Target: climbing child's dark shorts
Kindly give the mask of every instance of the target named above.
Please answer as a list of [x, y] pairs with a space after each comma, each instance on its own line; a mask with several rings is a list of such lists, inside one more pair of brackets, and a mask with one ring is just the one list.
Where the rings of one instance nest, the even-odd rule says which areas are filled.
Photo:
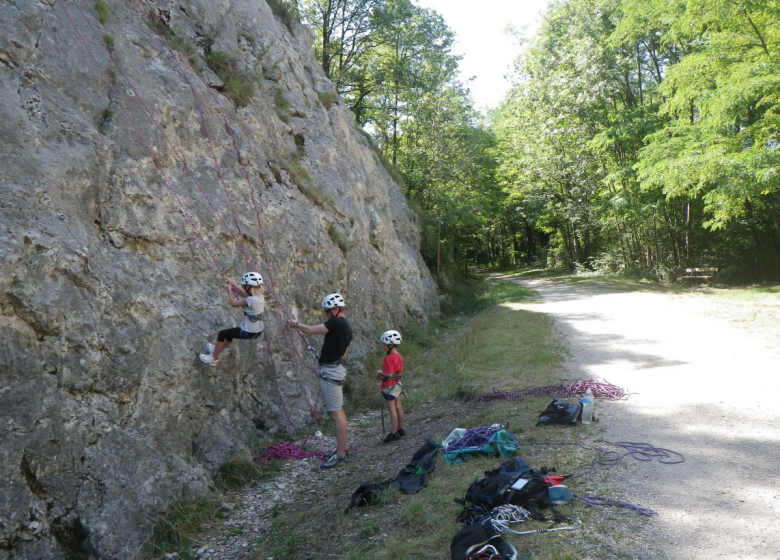
[[226, 329], [219, 331], [217, 340], [220, 342], [228, 341], [229, 342], [236, 338], [245, 339], [253, 339], [259, 337], [262, 333], [262, 331], [256, 333], [252, 333], [241, 330], [239, 327], [234, 327], [236, 328]]

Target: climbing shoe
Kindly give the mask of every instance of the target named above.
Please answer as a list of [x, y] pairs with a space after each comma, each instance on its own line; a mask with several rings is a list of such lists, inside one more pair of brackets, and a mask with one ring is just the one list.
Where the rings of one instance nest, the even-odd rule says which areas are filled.
[[319, 468], [326, 469], [333, 468], [338, 466], [342, 464], [346, 464], [348, 461], [346, 454], [344, 457], [340, 457], [335, 453], [332, 454], [328, 460], [321, 464]]
[[401, 438], [401, 435], [398, 433], [393, 433], [391, 432], [384, 438], [383, 443], [386, 444], [397, 440]]
[[397, 433], [399, 437], [402, 437], [406, 435], [406, 433], [404, 429], [402, 428], [400, 428]]
[[213, 355], [213, 353], [215, 349], [215, 345], [210, 343], [206, 343], [205, 347], [207, 351], [208, 354]]
[[200, 361], [208, 365], [212, 366], [216, 366], [218, 362], [218, 360], [214, 359], [213, 355], [209, 354], [199, 354], [199, 357]]

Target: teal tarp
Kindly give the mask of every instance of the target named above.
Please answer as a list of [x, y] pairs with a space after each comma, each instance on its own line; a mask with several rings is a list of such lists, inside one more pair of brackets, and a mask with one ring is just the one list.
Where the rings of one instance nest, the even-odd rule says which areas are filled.
[[451, 465], [464, 461], [471, 454], [483, 454], [498, 455], [503, 458], [508, 458], [515, 454], [517, 447], [517, 443], [514, 437], [505, 430], [502, 429], [492, 434], [488, 442], [481, 447], [471, 447], [462, 449], [447, 451], [447, 444], [458, 440], [448, 442], [449, 438], [442, 444], [445, 448], [444, 458], [446, 463]]

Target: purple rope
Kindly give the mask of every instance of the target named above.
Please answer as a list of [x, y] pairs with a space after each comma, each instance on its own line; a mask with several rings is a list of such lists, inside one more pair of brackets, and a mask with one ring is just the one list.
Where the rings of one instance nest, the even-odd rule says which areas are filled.
[[490, 393], [486, 393], [481, 396], [481, 400], [510, 399], [522, 399], [528, 397], [569, 397], [584, 394], [589, 388], [595, 398], [603, 400], [625, 400], [631, 395], [625, 390], [607, 382], [601, 382], [594, 379], [586, 379], [577, 381], [571, 384], [560, 384], [527, 388], [516, 391], [503, 391], [496, 388]]
[[[594, 449], [599, 451], [599, 456], [595, 459], [591, 468], [579, 473], [565, 477], [568, 480], [573, 480], [594, 472], [599, 465], [606, 466], [614, 466], [627, 456], [643, 462], [649, 462], [656, 460], [662, 464], [682, 464], [686, 458], [680, 453], [664, 448], [656, 447], [649, 443], [637, 442], [614, 442], [606, 441], [605, 443], [626, 450], [621, 452], [604, 448], [597, 445], [589, 446], [576, 442], [524, 442], [529, 445], [576, 446], [588, 450]], [[642, 515], [648, 516], [657, 515], [654, 510], [637, 506], [627, 503], [591, 495], [580, 496], [573, 493], [575, 500], [580, 501], [590, 506], [610, 506], [623, 507], [633, 510]]]
[[[300, 445], [289, 442], [285, 442], [261, 448], [263, 451], [263, 456], [253, 456], [253, 461], [267, 467], [272, 459], [289, 460], [293, 459], [298, 460], [314, 457], [318, 457], [322, 458], [326, 451], [307, 451]], [[358, 451], [355, 449], [348, 449], [346, 452], [354, 454]]]
[[572, 493], [573, 501], [578, 501], [592, 507], [601, 506], [606, 506], [623, 507], [634, 511], [645, 516], [653, 516], [659, 514], [654, 510], [634, 505], [629, 503], [612, 500], [606, 498], [587, 495], [581, 496], [575, 493]]
[[303, 459], [317, 456], [322, 457], [325, 451], [306, 451], [299, 445], [289, 442], [285, 442], [279, 444], [268, 446], [263, 449], [264, 455], [261, 457], [257, 456], [253, 457], [254, 461], [264, 466], [268, 466], [272, 459], [280, 459], [284, 460], [295, 459]]
[[481, 448], [488, 443], [491, 437], [496, 433], [505, 428], [501, 427], [489, 427], [482, 426], [468, 429], [463, 436], [449, 443], [445, 449], [446, 452], [457, 451], [462, 451], [466, 449], [476, 449]]

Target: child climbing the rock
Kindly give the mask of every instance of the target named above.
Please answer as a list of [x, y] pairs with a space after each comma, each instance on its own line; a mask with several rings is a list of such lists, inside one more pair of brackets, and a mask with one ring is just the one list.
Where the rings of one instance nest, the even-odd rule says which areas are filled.
[[377, 378], [382, 381], [381, 388], [381, 394], [387, 403], [391, 424], [391, 432], [387, 434], [382, 443], [388, 443], [399, 439], [406, 434], [403, 428], [404, 418], [404, 413], [401, 402], [402, 391], [401, 376], [403, 369], [403, 358], [396, 348], [401, 344], [402, 338], [399, 332], [394, 330], [389, 330], [381, 334], [380, 341], [386, 354], [381, 371], [377, 371]]
[[219, 331], [216, 344], [207, 343], [206, 348], [208, 353], [199, 355], [200, 360], [209, 365], [214, 366], [218, 363], [220, 354], [235, 338], [244, 339], [253, 339], [259, 337], [265, 328], [262, 319], [264, 309], [263, 280], [260, 274], [256, 272], [248, 272], [241, 278], [241, 288], [228, 280], [228, 295], [230, 307], [243, 308], [244, 318], [238, 327], [223, 330]]

